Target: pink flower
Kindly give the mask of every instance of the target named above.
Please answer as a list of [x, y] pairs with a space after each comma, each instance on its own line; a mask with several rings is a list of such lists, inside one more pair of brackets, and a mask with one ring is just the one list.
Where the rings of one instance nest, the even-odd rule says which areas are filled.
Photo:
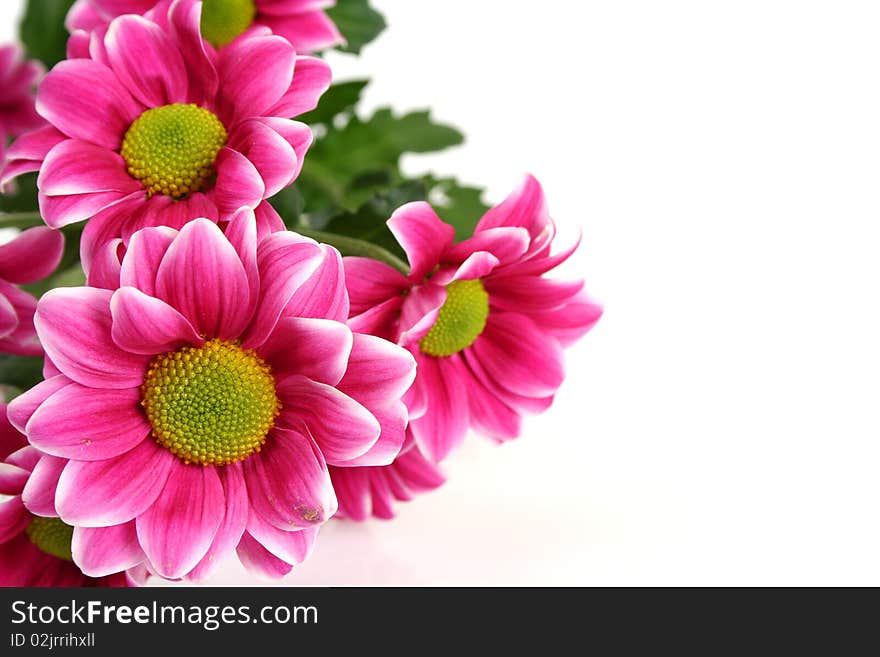
[[472, 238], [454, 245], [454, 231], [425, 203], [412, 203], [397, 210], [387, 224], [408, 256], [412, 272], [407, 276], [378, 261], [355, 257], [345, 259], [346, 282], [351, 300], [351, 328], [393, 340], [411, 350], [418, 363], [418, 378], [406, 398], [411, 418], [410, 429], [420, 450], [435, 462], [442, 459], [463, 440], [469, 426], [499, 441], [519, 435], [522, 414], [544, 411], [551, 403], [564, 375], [562, 349], [586, 333], [600, 318], [602, 309], [583, 292], [583, 281], [561, 282], [543, 276], [569, 257], [576, 246], [555, 256], [550, 253], [555, 231], [540, 184], [529, 176], [505, 202], [489, 211], [480, 221]]
[[196, 216], [222, 221], [243, 206], [252, 209], [291, 183], [298, 174], [313, 136], [308, 126], [288, 119], [313, 108], [330, 82], [329, 66], [316, 58], [298, 57], [286, 39], [262, 33], [237, 41], [222, 52], [215, 63], [207, 54], [199, 34], [199, 4], [192, 0], [178, 0], [168, 7], [165, 29], [151, 19], [131, 14], [112, 20], [104, 37], [92, 43], [92, 58], [62, 61], [45, 77], [37, 93], [37, 110], [51, 125], [23, 136], [11, 146], [3, 182], [27, 171], [38, 170], [40, 212], [49, 226], [56, 227], [91, 218], [83, 234], [82, 259], [87, 274], [96, 250], [111, 239], [121, 238], [125, 243], [138, 228], [161, 225], [177, 228]]
[[37, 302], [32, 295], [20, 289], [15, 285], [36, 282], [50, 275], [58, 265], [63, 254], [64, 240], [62, 233], [46, 227], [35, 227], [22, 232], [11, 241], [0, 246], [0, 352], [27, 355], [41, 355], [43, 351], [36, 337], [33, 324], [33, 318]]
[[42, 66], [38, 62], [24, 60], [19, 45], [2, 45], [0, 49], [0, 93], [3, 97], [0, 101], [0, 168], [6, 160], [6, 147], [9, 140], [42, 125], [43, 121], [35, 111], [34, 88], [43, 72]]
[[335, 513], [337, 503], [327, 466], [388, 465], [403, 445], [406, 417], [400, 398], [414, 380], [414, 360], [404, 349], [372, 336], [353, 334], [345, 323], [349, 306], [339, 252], [290, 232], [273, 233], [258, 244], [252, 212], [242, 211], [232, 219], [225, 234], [208, 219], [195, 219], [178, 231], [165, 227], [142, 229], [132, 237], [120, 268], [119, 289], [65, 288], [49, 291], [39, 302], [34, 325], [56, 374], [10, 403], [10, 418], [35, 447], [57, 459], [58, 468], [44, 481], [47, 489], [56, 486], [55, 507], [62, 520], [74, 527], [73, 557], [86, 573], [96, 576], [144, 562], [150, 571], [167, 578], [207, 578], [222, 558], [236, 549], [244, 564], [270, 577], [283, 575], [309, 554], [319, 526]]
[[445, 477], [437, 466], [422, 456], [408, 432], [407, 441], [398, 456], [391, 465], [354, 468], [342, 468], [330, 467], [330, 472], [339, 505], [337, 517], [358, 521], [366, 520], [370, 515], [383, 519], [394, 518], [394, 501], [410, 501], [415, 494], [435, 489], [445, 483]]
[[[31, 514], [23, 505], [22, 496], [30, 493], [29, 478], [36, 471], [40, 477], [52, 464], [52, 457], [44, 456], [27, 444], [24, 436], [9, 423], [6, 404], [0, 403], [0, 492], [3, 496], [0, 506], [0, 587], [61, 586], [72, 587], [95, 586], [127, 586], [126, 577], [122, 572], [99, 578], [85, 576], [72, 561], [71, 552], [72, 528], [63, 524], [57, 517], [43, 517]], [[47, 516], [55, 516], [52, 499], [33, 499], [34, 505], [48, 511]]]
[[[205, 0], [201, 5], [201, 30], [204, 37], [214, 48], [221, 48], [241, 38], [246, 38], [261, 27], [268, 28], [274, 33], [287, 39], [299, 53], [310, 53], [344, 43], [344, 39], [324, 10], [335, 5], [334, 0]], [[154, 9], [162, 10], [172, 0], [77, 0], [67, 17], [66, 25], [72, 36], [74, 51], [88, 48], [89, 33], [96, 30], [101, 31], [114, 18], [123, 14], [145, 14]]]

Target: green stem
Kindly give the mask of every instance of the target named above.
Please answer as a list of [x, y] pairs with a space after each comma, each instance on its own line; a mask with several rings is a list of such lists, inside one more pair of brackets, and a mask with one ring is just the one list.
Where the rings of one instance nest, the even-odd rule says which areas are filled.
[[300, 226], [296, 226], [293, 230], [300, 234], [335, 247], [344, 255], [353, 256], [361, 256], [371, 258], [386, 263], [406, 275], [410, 270], [409, 266], [402, 260], [385, 249], [372, 243], [359, 239], [328, 232], [320, 231]]
[[11, 227], [18, 228], [27, 228], [44, 224], [43, 220], [38, 212], [21, 212], [17, 213], [0, 213], [0, 228], [7, 228]]

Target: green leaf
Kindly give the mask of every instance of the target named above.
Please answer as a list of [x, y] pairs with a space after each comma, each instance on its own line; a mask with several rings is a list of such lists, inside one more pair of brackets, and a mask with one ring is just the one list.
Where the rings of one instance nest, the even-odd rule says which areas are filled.
[[336, 0], [336, 5], [328, 9], [327, 13], [336, 25], [347, 41], [346, 45], [337, 47], [341, 51], [358, 54], [365, 45], [376, 39], [386, 26], [383, 16], [372, 8], [367, 0]]
[[328, 125], [309, 151], [298, 184], [307, 212], [318, 215], [341, 208], [350, 211], [355, 211], [374, 195], [402, 181], [399, 166], [401, 156], [407, 153], [422, 153], [442, 150], [463, 143], [463, 135], [453, 127], [436, 123], [432, 120], [428, 111], [419, 111], [396, 117], [389, 108], [377, 110], [373, 116], [365, 120], [353, 115], [343, 126]]
[[36, 184], [37, 173], [30, 173], [17, 178], [13, 184], [16, 190], [7, 195], [0, 194], [0, 212], [7, 213], [32, 212], [38, 210], [38, 200], [37, 196], [38, 192]]
[[480, 188], [464, 185], [453, 178], [437, 178], [426, 175], [423, 179], [428, 189], [428, 199], [436, 209], [440, 217], [456, 229], [456, 240], [461, 241], [472, 236], [476, 225], [489, 208], [482, 200], [484, 190]]
[[405, 258], [405, 254], [385, 223], [396, 209], [409, 202], [424, 200], [428, 192], [422, 181], [408, 181], [398, 186], [374, 196], [355, 211], [339, 214], [328, 222], [324, 230], [330, 232], [357, 238], [377, 245], [397, 256]]
[[332, 85], [323, 95], [317, 108], [311, 112], [298, 116], [297, 120], [310, 125], [323, 124], [330, 124], [336, 116], [352, 112], [355, 106], [359, 101], [363, 90], [370, 80], [353, 80]]
[[20, 27], [20, 33], [21, 39], [25, 46], [28, 57], [41, 60], [48, 69], [61, 60], [65, 58], [68, 33], [64, 25], [64, 20], [70, 8], [73, 4], [73, 0], [28, 0]]
[[0, 358], [0, 383], [24, 390], [31, 388], [42, 380], [43, 357], [37, 357], [2, 354]]

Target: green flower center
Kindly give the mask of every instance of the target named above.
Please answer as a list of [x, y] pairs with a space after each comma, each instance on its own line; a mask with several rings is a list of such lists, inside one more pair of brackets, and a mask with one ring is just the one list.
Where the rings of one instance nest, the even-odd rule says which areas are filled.
[[66, 524], [58, 518], [50, 518], [33, 516], [25, 531], [30, 541], [45, 553], [66, 561], [72, 561], [71, 543], [73, 534], [73, 527]]
[[201, 23], [201, 32], [203, 37], [214, 46], [218, 48], [225, 46], [250, 27], [256, 14], [255, 4], [253, 0], [203, 0]]
[[217, 154], [227, 141], [227, 133], [222, 123], [212, 112], [192, 104], [172, 104], [147, 110], [132, 123], [123, 139], [121, 154], [126, 163], [129, 174], [143, 184], [149, 195], [162, 194], [178, 199], [201, 190], [216, 177], [215, 162]]
[[489, 297], [480, 280], [453, 281], [446, 287], [447, 299], [439, 312], [437, 320], [426, 335], [419, 342], [420, 349], [425, 354], [436, 357], [450, 356], [470, 346], [485, 329], [489, 311]]
[[235, 343], [213, 339], [201, 347], [187, 347], [157, 356], [151, 362], [141, 390], [143, 406], [157, 442], [188, 464], [225, 465], [242, 460], [260, 450], [281, 408], [270, 367], [252, 351], [243, 349]]

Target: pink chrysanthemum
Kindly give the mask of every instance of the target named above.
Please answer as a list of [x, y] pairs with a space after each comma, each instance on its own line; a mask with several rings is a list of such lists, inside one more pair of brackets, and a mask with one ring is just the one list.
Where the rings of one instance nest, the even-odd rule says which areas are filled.
[[259, 33], [230, 45], [212, 62], [199, 35], [198, 3], [193, 0], [177, 0], [167, 9], [167, 28], [143, 16], [127, 15], [112, 20], [103, 39], [93, 42], [90, 59], [63, 60], [44, 78], [37, 93], [37, 110], [51, 125], [23, 136], [10, 147], [3, 182], [26, 171], [38, 170], [40, 211], [47, 224], [56, 227], [91, 218], [83, 234], [82, 261], [88, 273], [95, 250], [113, 238], [127, 239], [139, 228], [160, 225], [178, 228], [195, 216], [219, 221], [243, 207], [254, 209], [290, 183], [298, 174], [312, 137], [308, 126], [288, 119], [314, 107], [331, 80], [328, 65], [315, 58], [297, 56], [292, 46], [282, 37]]
[[[46, 466], [42, 459], [52, 460], [27, 444], [24, 436], [8, 422], [6, 404], [0, 403], [0, 492], [4, 497], [0, 503], [0, 587], [42, 587], [127, 586], [125, 573], [116, 573], [98, 579], [85, 576], [72, 561], [71, 548], [72, 529], [54, 517], [44, 517], [30, 513], [23, 504], [22, 497], [29, 494], [28, 479], [32, 473], [44, 470]], [[55, 516], [52, 499], [34, 497], [31, 501], [32, 508], [48, 510], [47, 516]]]
[[410, 501], [416, 494], [436, 489], [446, 481], [439, 467], [424, 457], [408, 433], [407, 440], [399, 455], [392, 464], [384, 466], [349, 468], [329, 467], [339, 506], [336, 517], [358, 521], [363, 521], [372, 516], [382, 519], [394, 518], [394, 502]]
[[310, 552], [318, 527], [336, 512], [337, 503], [327, 467], [389, 464], [404, 443], [406, 416], [401, 397], [414, 379], [415, 362], [406, 350], [376, 337], [354, 334], [345, 324], [349, 306], [339, 252], [290, 232], [274, 233], [257, 244], [253, 214], [245, 210], [234, 217], [224, 233], [208, 219], [196, 219], [178, 231], [164, 227], [143, 229], [133, 236], [120, 268], [120, 289], [72, 288], [52, 290], [40, 300], [34, 321], [48, 358], [59, 372], [10, 403], [10, 418], [35, 447], [56, 458], [57, 468], [39, 484], [54, 488], [55, 509], [62, 520], [74, 527], [74, 559], [88, 574], [101, 575], [110, 568], [145, 563], [150, 571], [167, 578], [205, 578], [225, 555], [236, 549], [244, 564], [270, 577], [283, 575]]
[[472, 238], [454, 245], [454, 231], [425, 203], [411, 203], [399, 209], [387, 223], [408, 256], [412, 272], [407, 276], [378, 261], [362, 258], [345, 258], [346, 282], [350, 296], [352, 329], [392, 339], [412, 351], [418, 363], [418, 378], [406, 398], [414, 440], [425, 455], [435, 461], [441, 460], [464, 439], [468, 425], [497, 440], [507, 440], [519, 434], [522, 414], [546, 410], [563, 379], [563, 349], [587, 332], [600, 318], [602, 309], [583, 292], [583, 281], [559, 282], [543, 276], [571, 256], [576, 246], [560, 254], [550, 255], [556, 229], [547, 211], [543, 192], [537, 180], [529, 176], [517, 191], [481, 219]]
[[46, 227], [36, 227], [24, 231], [8, 242], [0, 246], [0, 353], [11, 353], [25, 355], [39, 355], [43, 353], [34, 331], [33, 318], [37, 302], [32, 295], [20, 289], [15, 285], [37, 282], [51, 274], [58, 265], [63, 254], [64, 240], [62, 233]]
[[38, 62], [25, 60], [18, 45], [2, 45], [0, 49], [0, 168], [6, 160], [6, 148], [10, 139], [41, 126], [44, 122], [35, 109], [34, 89], [44, 69]]
[[[334, 0], [203, 0], [201, 14], [201, 30], [205, 39], [214, 48], [222, 48], [240, 38], [246, 38], [261, 26], [288, 40], [299, 53], [307, 54], [344, 43], [344, 39], [333, 22], [324, 11], [335, 4]], [[171, 0], [77, 0], [67, 17], [66, 24], [72, 35], [70, 47], [76, 52], [88, 47], [89, 33], [103, 30], [112, 19], [123, 14], [144, 14], [170, 4]]]

